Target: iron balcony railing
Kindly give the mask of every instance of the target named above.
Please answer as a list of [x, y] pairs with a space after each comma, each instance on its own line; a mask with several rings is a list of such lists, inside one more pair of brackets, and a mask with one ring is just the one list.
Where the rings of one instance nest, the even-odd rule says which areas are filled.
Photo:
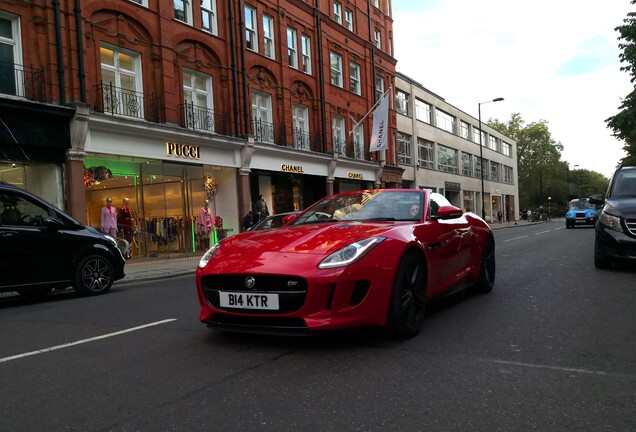
[[182, 113], [183, 122], [183, 126], [189, 129], [213, 132], [222, 135], [231, 135], [230, 122], [230, 118], [226, 113], [216, 112], [211, 108], [195, 105], [191, 102], [186, 102], [179, 107]]
[[275, 129], [273, 124], [265, 122], [259, 119], [255, 118], [252, 121], [252, 128], [254, 139], [255, 141], [260, 142], [275, 143]]
[[294, 147], [298, 149], [305, 150], [311, 150], [311, 137], [309, 133], [299, 128], [294, 128]]
[[162, 123], [163, 106], [162, 99], [158, 96], [146, 94], [127, 89], [114, 86], [110, 83], [106, 84], [102, 82], [97, 86], [98, 96], [98, 100], [102, 104], [96, 110], [109, 114], [144, 119], [153, 122]]
[[0, 61], [0, 93], [10, 95], [26, 98], [26, 99], [41, 102], [46, 102], [46, 85], [44, 72], [44, 68], [35, 68], [31, 66], [25, 66], [4, 61]]

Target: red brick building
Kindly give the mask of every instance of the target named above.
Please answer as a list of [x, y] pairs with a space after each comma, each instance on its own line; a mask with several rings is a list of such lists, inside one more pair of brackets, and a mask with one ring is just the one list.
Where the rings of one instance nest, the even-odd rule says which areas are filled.
[[330, 193], [363, 188], [400, 186], [402, 169], [397, 166], [395, 152], [396, 112], [389, 112], [389, 149], [379, 152], [369, 152], [372, 124], [370, 112], [379, 96], [394, 85], [396, 61], [393, 57], [391, 0], [286, 1], [204, 0], [198, 2], [158, 0], [110, 0], [0, 1], [0, 117], [7, 125], [0, 133], [0, 180], [18, 183], [55, 202], [83, 222], [99, 227], [99, 210], [108, 196], [117, 204], [129, 197], [136, 224], [135, 246], [138, 254], [192, 251], [197, 249], [196, 217], [205, 199], [230, 233], [240, 231], [240, 220], [262, 194], [271, 213], [302, 209]]

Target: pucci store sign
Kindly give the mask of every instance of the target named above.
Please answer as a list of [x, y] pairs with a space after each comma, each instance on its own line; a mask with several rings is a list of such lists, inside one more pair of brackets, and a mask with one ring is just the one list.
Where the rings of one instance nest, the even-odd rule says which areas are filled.
[[346, 176], [350, 179], [359, 180], [363, 180], [363, 174], [361, 173], [348, 172]]
[[178, 157], [197, 160], [200, 158], [200, 147], [198, 146], [183, 144], [172, 142], [166, 142], [166, 155], [172, 157]]
[[292, 173], [303, 174], [304, 172], [303, 168], [301, 165], [281, 164], [281, 171], [286, 172]]

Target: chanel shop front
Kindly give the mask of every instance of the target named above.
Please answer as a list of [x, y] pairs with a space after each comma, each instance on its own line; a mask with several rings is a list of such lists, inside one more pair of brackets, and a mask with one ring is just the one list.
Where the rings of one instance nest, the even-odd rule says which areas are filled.
[[[96, 228], [101, 228], [101, 214], [107, 198], [112, 199], [112, 205], [119, 213], [126, 199], [132, 220], [132, 256], [154, 256], [167, 253], [198, 252], [206, 247], [197, 226], [198, 216], [206, 204], [215, 219], [217, 229], [212, 231], [211, 240], [216, 242], [219, 232], [230, 234], [239, 232], [237, 185], [237, 164], [240, 146], [223, 137], [223, 143], [214, 141], [214, 137], [188, 136], [182, 133], [172, 137], [169, 130], [138, 130], [129, 125], [125, 135], [119, 135], [110, 128], [91, 128], [86, 141], [84, 164], [84, 183], [87, 224]], [[124, 232], [118, 232], [118, 236], [124, 236]]]

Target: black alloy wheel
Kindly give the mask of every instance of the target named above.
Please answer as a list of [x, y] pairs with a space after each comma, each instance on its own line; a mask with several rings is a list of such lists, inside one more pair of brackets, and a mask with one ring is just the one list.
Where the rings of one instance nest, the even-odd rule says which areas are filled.
[[114, 270], [112, 264], [104, 257], [97, 255], [90, 255], [81, 260], [77, 267], [74, 282], [74, 287], [76, 291], [83, 295], [97, 295], [107, 292], [111, 287], [114, 281]]
[[424, 261], [414, 253], [407, 253], [402, 260], [397, 271], [389, 309], [388, 324], [389, 331], [395, 336], [403, 338], [407, 338], [412, 337], [418, 334], [421, 328], [425, 317], [426, 307], [426, 267]]
[[486, 239], [483, 250], [481, 264], [479, 282], [475, 285], [474, 290], [479, 293], [488, 293], [492, 291], [494, 285], [496, 273], [495, 245], [493, 239], [489, 237]]

